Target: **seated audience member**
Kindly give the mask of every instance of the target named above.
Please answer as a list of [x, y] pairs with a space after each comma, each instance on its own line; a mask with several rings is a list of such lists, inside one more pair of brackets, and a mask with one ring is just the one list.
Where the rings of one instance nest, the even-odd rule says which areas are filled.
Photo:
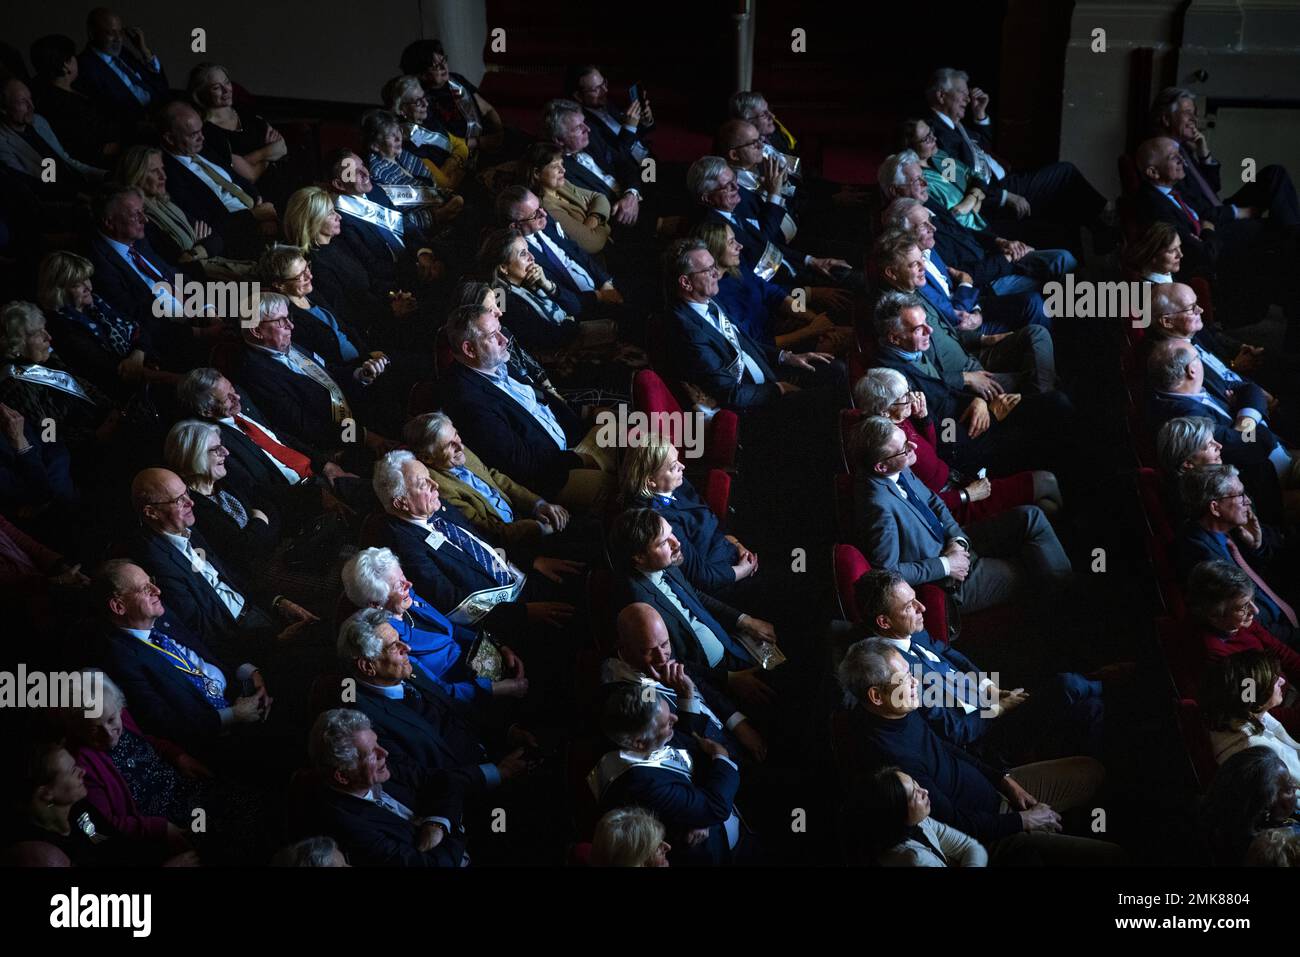
[[[1044, 299], [1038, 291], [1030, 289], [998, 295], [989, 287], [989, 294], [982, 296], [970, 274], [947, 264], [936, 249], [936, 230], [933, 222], [934, 212], [911, 196], [903, 196], [893, 200], [881, 215], [886, 229], [901, 231], [914, 237], [920, 253], [925, 283], [916, 282], [921, 295], [961, 333], [979, 329], [986, 338], [1027, 326], [1041, 326], [1045, 332], [1053, 329], [1053, 317], [1048, 316]], [[898, 289], [904, 284], [888, 283]]]
[[741, 119], [752, 123], [762, 138], [765, 156], [782, 160], [794, 177], [798, 175], [798, 158], [795, 154], [796, 141], [792, 134], [778, 121], [770, 110], [766, 98], [758, 91], [741, 91], [733, 95], [729, 103], [729, 113], [732, 118]]
[[451, 420], [445, 413], [433, 412], [410, 419], [403, 432], [404, 443], [429, 470], [438, 485], [440, 498], [461, 513], [484, 538], [509, 546], [530, 542], [564, 531], [570, 521], [570, 513], [561, 506], [549, 502], [496, 469], [488, 468], [464, 443]]
[[202, 119], [194, 108], [181, 101], [175, 101], [160, 109], [156, 120], [169, 192], [173, 201], [192, 220], [202, 220], [223, 238], [226, 249], [232, 256], [255, 259], [268, 238], [279, 233], [279, 217], [275, 207], [261, 199], [253, 183], [233, 169], [229, 142], [205, 141]]
[[1205, 466], [1183, 474], [1179, 482], [1179, 491], [1187, 519], [1178, 530], [1174, 544], [1174, 556], [1180, 579], [1187, 581], [1192, 569], [1202, 561], [1225, 561], [1239, 567], [1257, 586], [1255, 598], [1259, 623], [1279, 641], [1293, 646], [1299, 637], [1295, 610], [1263, 577], [1271, 569], [1283, 580], [1282, 575], [1290, 566], [1277, 529], [1262, 524], [1254, 512], [1236, 467], [1227, 464]]
[[1035, 505], [1050, 519], [1061, 513], [1063, 502], [1056, 477], [1050, 471], [1034, 470], [997, 478], [974, 478], [969, 474], [958, 473], [939, 457], [934, 418], [930, 416], [924, 391], [909, 391], [907, 379], [895, 369], [882, 367], [868, 370], [854, 387], [854, 405], [866, 416], [880, 416], [888, 419], [903, 430], [908, 441], [914, 444], [917, 460], [911, 467], [913, 474], [931, 491], [938, 495], [960, 523], [976, 521], [1018, 505]]
[[1250, 747], [1263, 746], [1273, 751], [1283, 762], [1294, 779], [1300, 780], [1300, 746], [1285, 729], [1282, 718], [1294, 718], [1294, 710], [1282, 708], [1288, 682], [1283, 676], [1278, 661], [1267, 651], [1249, 650], [1234, 653], [1211, 663], [1206, 671], [1198, 701], [1202, 717], [1210, 734], [1210, 744], [1217, 762], [1222, 765], [1230, 756]]
[[863, 653], [850, 691], [858, 702], [850, 713], [864, 769], [895, 765], [929, 793], [934, 820], [964, 832], [988, 848], [993, 864], [1094, 865], [1119, 864], [1125, 854], [1115, 845], [1062, 833], [1061, 812], [1089, 808], [1106, 775], [1101, 763], [1086, 757], [1065, 758], [998, 770], [935, 734], [919, 713], [918, 683], [900, 653], [892, 649]]
[[540, 142], [532, 145], [520, 161], [520, 180], [540, 201], [541, 205], [566, 235], [583, 251], [590, 255], [597, 255], [607, 246], [611, 230], [609, 222], [611, 210], [608, 198], [602, 193], [568, 183], [563, 162], [563, 152], [558, 146]]
[[[418, 184], [437, 192], [450, 194], [460, 186], [467, 172], [469, 151], [463, 139], [451, 135], [436, 117], [429, 117], [428, 100], [417, 77], [401, 75], [386, 82], [381, 93], [385, 109], [369, 111], [363, 118], [363, 143], [372, 153], [371, 160], [382, 167], [376, 172], [376, 179], [393, 184]], [[399, 136], [395, 142], [389, 138], [394, 122]]]
[[568, 94], [583, 107], [583, 114], [593, 136], [603, 140], [610, 150], [627, 151], [636, 162], [640, 163], [651, 154], [646, 139], [656, 126], [648, 96], [642, 90], [640, 97], [631, 99], [626, 111], [616, 112], [610, 109], [608, 83], [598, 65], [587, 63], [572, 68], [566, 73], [565, 87]]
[[86, 94], [96, 106], [126, 130], [143, 122], [147, 110], [159, 105], [169, 93], [169, 84], [161, 63], [148, 46], [143, 30], [138, 27], [124, 29], [121, 18], [109, 8], [99, 7], [88, 13], [86, 24], [88, 43], [78, 58], [77, 88]]
[[846, 853], [849, 864], [894, 867], [987, 867], [989, 854], [979, 842], [955, 828], [932, 818], [929, 792], [897, 766], [886, 766], [860, 779], [841, 814], [841, 821], [850, 838], [850, 847]]
[[78, 540], [83, 532], [76, 518], [80, 505], [81, 495], [71, 477], [69, 451], [62, 442], [42, 442], [39, 429], [27, 422], [23, 414], [0, 402], [0, 513], [12, 516], [31, 530], [61, 544], [66, 540]]
[[368, 335], [395, 335], [402, 323], [413, 319], [418, 309], [418, 303], [411, 293], [373, 283], [365, 262], [358, 260], [346, 245], [338, 240], [341, 232], [342, 215], [336, 210], [333, 193], [317, 187], [304, 187], [293, 194], [287, 202], [284, 223], [285, 235], [289, 243], [302, 249], [312, 267], [314, 287], [323, 303], [337, 313], [346, 316]]
[[601, 712], [601, 731], [614, 747], [597, 762], [587, 780], [602, 810], [634, 805], [644, 808], [661, 820], [677, 852], [669, 852], [669, 861], [676, 865], [717, 866], [734, 862], [742, 841], [741, 822], [733, 804], [740, 784], [740, 771], [723, 746], [703, 736], [691, 738], [674, 730], [677, 720], [666, 700], [657, 695], [644, 695], [640, 686], [629, 684], [612, 692], [606, 699]]
[[37, 108], [71, 155], [82, 162], [98, 168], [109, 169], [121, 150], [121, 132], [114, 120], [97, 107], [87, 95], [76, 88], [80, 70], [75, 43], [69, 36], [51, 33], [34, 41], [28, 49], [34, 72], [32, 90]]
[[1255, 171], [1255, 175], [1230, 197], [1220, 198], [1222, 183], [1220, 162], [1212, 156], [1206, 135], [1197, 119], [1196, 94], [1186, 88], [1166, 87], [1157, 94], [1151, 109], [1151, 126], [1156, 135], [1171, 137], [1178, 144], [1180, 156], [1187, 175], [1181, 188], [1193, 208], [1228, 209], [1235, 220], [1262, 219], [1266, 216], [1273, 225], [1294, 235], [1300, 225], [1300, 209], [1295, 188], [1287, 170], [1279, 165], [1266, 165]]
[[1154, 220], [1134, 243], [1126, 245], [1122, 253], [1121, 262], [1127, 272], [1145, 282], [1158, 283], [1173, 283], [1180, 272], [1183, 258], [1182, 241], [1175, 227], [1167, 222]]
[[1242, 864], [1251, 845], [1261, 834], [1274, 828], [1293, 833], [1297, 826], [1295, 821], [1297, 783], [1291, 776], [1283, 761], [1271, 747], [1260, 745], [1246, 748], [1229, 757], [1219, 768], [1201, 805], [1202, 830], [1207, 840], [1215, 865], [1235, 868]]
[[[38, 730], [15, 738], [20, 751], [18, 768], [11, 786], [11, 803], [19, 816], [5, 823], [5, 845], [22, 843], [31, 860], [42, 860], [38, 866], [53, 866], [51, 849], [61, 853], [68, 866], [88, 868], [153, 865], [194, 866], [199, 862], [193, 851], [179, 851], [163, 842], [141, 841], [118, 831], [89, 800], [84, 772], [69, 752], [63, 739], [51, 731]], [[44, 845], [40, 849], [29, 847], [29, 842]]]
[[246, 579], [265, 574], [282, 536], [279, 512], [271, 498], [255, 489], [240, 489], [227, 482], [226, 460], [230, 454], [222, 443], [221, 429], [216, 424], [194, 420], [184, 420], [173, 425], [166, 438], [163, 455], [166, 465], [185, 482], [196, 515], [196, 527], [220, 554], [236, 565]]
[[[1257, 586], [1243, 570], [1230, 562], [1214, 560], [1197, 563], [1188, 577], [1186, 595], [1189, 631], [1188, 657], [1198, 665], [1206, 660], [1213, 662], [1247, 651], [1266, 653], [1279, 664], [1281, 673], [1293, 684], [1300, 679], [1300, 654], [1273, 636], [1258, 620]], [[1300, 716], [1292, 706], [1280, 707], [1274, 705], [1274, 715], [1285, 724], [1300, 731]]]
[[[778, 233], [787, 242], [792, 242], [800, 227], [795, 214], [799, 212], [790, 201], [794, 194], [794, 184], [788, 181], [788, 174], [780, 162], [763, 154], [762, 139], [754, 125], [745, 120], [729, 119], [719, 127], [713, 140], [713, 153], [725, 159], [737, 178], [737, 183], [743, 195], [742, 204], [750, 210], [759, 209], [765, 212], [764, 224], [770, 237], [775, 239]], [[783, 210], [780, 214], [766, 208], [770, 206]]]
[[368, 716], [357, 710], [340, 708], [322, 712], [315, 720], [309, 738], [309, 754], [318, 785], [311, 796], [310, 823], [329, 833], [352, 866], [461, 867], [469, 863], [464, 848], [464, 831], [460, 821], [460, 797], [453, 791], [422, 793], [395, 779], [387, 764], [388, 753], [379, 743]]
[[[923, 119], [913, 118], [905, 121], [901, 133], [901, 151], [913, 151], [916, 155], [931, 196], [948, 210], [959, 225], [972, 230], [985, 230], [988, 224], [981, 212], [984, 202], [992, 191], [987, 182], [976, 179], [971, 168], [939, 147], [935, 130]], [[1001, 196], [996, 196], [989, 209], [995, 208]]]
[[345, 855], [333, 838], [323, 836], [306, 838], [280, 850], [271, 860], [271, 867], [346, 867], [350, 866]]
[[920, 714], [940, 737], [982, 756], [991, 763], [1026, 755], [1101, 754], [1103, 713], [1101, 682], [1073, 673], [1059, 673], [1028, 695], [1023, 688], [999, 689], [991, 677], [949, 645], [936, 643], [924, 629], [924, 607], [916, 598], [915, 590], [893, 569], [873, 569], [857, 581], [854, 589], [865, 632], [872, 637], [852, 645], [838, 668], [842, 684], [856, 685], [866, 654], [894, 648], [928, 690]]
[[704, 242], [722, 274], [719, 279], [716, 301], [738, 328], [760, 345], [782, 349], [807, 341], [817, 350], [843, 354], [852, 338], [852, 329], [835, 326], [825, 312], [813, 312], [798, 307], [837, 308], [845, 301], [842, 294], [828, 287], [810, 287], [806, 289], [807, 299], [799, 302], [784, 288], [757, 276], [741, 262], [742, 249], [729, 223], [702, 223], [695, 229], [694, 236]]
[[909, 149], [885, 158], [876, 175], [884, 199], [887, 203], [899, 198], [911, 198], [923, 204], [932, 212], [935, 229], [935, 247], [947, 265], [970, 274], [973, 286], [987, 289], [994, 297], [1038, 292], [1045, 282], [1071, 272], [1078, 266], [1075, 257], [1066, 249], [1037, 249], [1022, 242], [998, 236], [988, 229], [978, 230], [962, 226], [936, 197], [932, 197], [917, 154]]
[[236, 732], [242, 725], [259, 725], [267, 720], [273, 702], [259, 669], [249, 662], [231, 670], [194, 634], [164, 608], [161, 590], [140, 565], [116, 558], [98, 568], [91, 582], [91, 596], [95, 612], [106, 623], [95, 657], [133, 703], [134, 713], [143, 728], [165, 734], [189, 751], [207, 755], [218, 749], [221, 735], [236, 734], [235, 746], [248, 739]]
[[555, 393], [546, 393], [513, 377], [508, 370], [509, 350], [496, 310], [470, 305], [453, 310], [444, 327], [455, 361], [441, 382], [444, 406], [485, 463], [573, 512], [599, 512], [615, 489], [615, 460], [611, 450], [597, 445], [598, 425], [585, 431], [579, 418]]
[[615, 808], [604, 814], [597, 823], [590, 851], [590, 865], [596, 867], [669, 867], [668, 855], [673, 846], [665, 840], [665, 827], [652, 813], [638, 807]]
[[776, 645], [775, 628], [768, 622], [756, 619], [692, 587], [680, 569], [682, 551], [668, 523], [650, 508], [633, 508], [619, 516], [609, 534], [609, 549], [618, 579], [617, 602], [621, 607], [637, 602], [648, 604], [659, 613], [667, 627], [674, 656], [682, 663], [707, 675], [711, 682], [752, 707], [766, 708], [776, 695], [763, 676], [757, 654], [772, 652], [766, 645]]
[[[265, 849], [264, 810], [255, 791], [214, 780], [212, 771], [172, 741], [143, 732], [126, 709], [125, 695], [102, 671], [82, 670], [83, 688], [96, 683], [104, 692], [97, 716], [75, 708], [65, 712], [69, 749], [85, 776], [88, 803], [125, 838], [164, 848], [167, 854], [180, 854], [197, 844], [205, 860], [238, 863], [260, 858]], [[193, 810], [199, 806], [224, 824], [219, 832], [192, 832]]]
[[[524, 601], [526, 574], [469, 530], [462, 514], [440, 502], [438, 485], [431, 479], [427, 467], [408, 451], [394, 451], [381, 458], [374, 466], [374, 492], [386, 514], [376, 531], [379, 543], [391, 549], [411, 576], [418, 592], [456, 624], [483, 628], [521, 639], [529, 626], [544, 622], [559, 625], [570, 617], [573, 606], [549, 601]], [[577, 570], [572, 563], [536, 558], [532, 567], [552, 573]], [[533, 598], [537, 585], [527, 588], [527, 598]]]
[[682, 664], [674, 659], [671, 640], [662, 616], [650, 604], [635, 602], [621, 609], [617, 618], [616, 657], [608, 658], [601, 665], [601, 682], [607, 687], [630, 683], [642, 687], [652, 684], [656, 693], [666, 700], [674, 714], [686, 722], [682, 727], [718, 742], [742, 760], [765, 761], [768, 747], [763, 737], [744, 714], [703, 675], [697, 667]]
[[505, 126], [497, 112], [464, 76], [450, 71], [446, 55], [438, 39], [422, 39], [409, 44], [401, 55], [400, 68], [404, 74], [417, 76], [429, 100], [429, 110], [448, 131], [465, 141], [471, 153], [478, 151], [490, 152], [501, 148], [505, 138]]
[[234, 260], [223, 257], [224, 243], [221, 236], [202, 220], [191, 222], [184, 211], [173, 202], [166, 189], [167, 177], [161, 150], [154, 147], [136, 145], [126, 150], [117, 164], [116, 178], [122, 185], [138, 188], [143, 196], [146, 219], [145, 236], [165, 261], [175, 263], [198, 278], [227, 279], [246, 278], [252, 270], [252, 264], [246, 260]]
[[[379, 742], [391, 757], [394, 777], [417, 792], [443, 776], [466, 798], [474, 798], [527, 772], [520, 746], [493, 764], [467, 707], [412, 670], [408, 648], [388, 621], [387, 610], [370, 608], [353, 613], [341, 626], [338, 641], [339, 658], [349, 667], [348, 676], [356, 680], [356, 708], [369, 717]], [[509, 745], [522, 744], [526, 733], [514, 725], [507, 737]]]
[[554, 99], [544, 105], [542, 117], [542, 128], [546, 136], [564, 152], [563, 165], [567, 180], [575, 186], [594, 191], [606, 197], [611, 207], [611, 219], [623, 230], [615, 229], [615, 234], [624, 234], [640, 224], [640, 234], [653, 233], [655, 224], [653, 215], [641, 220], [642, 192], [637, 186], [642, 183], [641, 168], [628, 152], [610, 147], [604, 139], [592, 138], [580, 104], [569, 99]]
[[1057, 386], [1055, 350], [1051, 334], [1044, 327], [1026, 324], [1010, 332], [994, 333], [985, 329], [982, 317], [976, 322], [967, 322], [973, 314], [963, 310], [927, 277], [922, 242], [928, 232], [917, 233], [889, 230], [879, 236], [871, 252], [871, 263], [883, 289], [918, 297], [933, 333], [934, 359], [945, 373], [945, 380], [989, 398], [1004, 391], [1032, 395], [1053, 392]]
[[86, 194], [92, 185], [102, 181], [106, 175], [106, 170], [81, 162], [68, 154], [45, 118], [36, 113], [30, 91], [20, 79], [12, 78], [0, 85], [0, 163], [21, 175], [42, 202], [72, 200], [79, 194]]
[[342, 576], [345, 595], [352, 604], [360, 608], [379, 608], [389, 613], [388, 621], [408, 649], [408, 655], [423, 676], [456, 700], [471, 703], [490, 696], [521, 697], [529, 691], [523, 664], [507, 646], [500, 648], [500, 657], [512, 676], [499, 679], [481, 677], [473, 670], [476, 653], [482, 653], [474, 629], [454, 623], [414, 591], [412, 582], [406, 579], [396, 556], [389, 549], [369, 548], [356, 553], [343, 567]]
[[[293, 325], [286, 296], [264, 291], [258, 304], [258, 320], [255, 324], [241, 323], [244, 347], [239, 367], [239, 380], [276, 431], [293, 436], [319, 452], [322, 458], [336, 459], [344, 454], [355, 460], [362, 458], [359, 446], [378, 456], [392, 446], [391, 441], [356, 421], [346, 390], [327, 372], [323, 358], [292, 344]], [[364, 376], [383, 367], [378, 360], [371, 360], [372, 366], [358, 366], [353, 381], [362, 389], [369, 385]]]
[[293, 624], [279, 633], [289, 639], [307, 623], [317, 620], [311, 613], [268, 588], [264, 579], [245, 579], [209, 545], [202, 533], [192, 528], [197, 518], [187, 487], [179, 475], [164, 469], [146, 469], [135, 475], [130, 494], [141, 528], [130, 544], [130, 552], [160, 584], [177, 619], [221, 654], [228, 653], [254, 638], [264, 638], [275, 629], [276, 615]]
[[885, 418], [871, 417], [860, 423], [851, 454], [857, 462], [856, 496], [858, 541], [873, 568], [897, 569], [909, 585], [940, 583], [963, 612], [973, 612], [1018, 599], [1047, 605], [1063, 596], [1074, 578], [1070, 562], [1045, 515], [1034, 505], [1015, 506], [963, 530], [939, 497], [917, 480], [909, 467], [916, 462], [915, 444], [907, 440], [904, 431]]
[[929, 415], [941, 421], [951, 419], [960, 424], [951, 441], [940, 435], [941, 454], [966, 472], [983, 465], [998, 476], [1025, 469], [1026, 464], [1042, 464], [1070, 456], [1065, 436], [1073, 429], [1074, 410], [1067, 397], [1057, 390], [1022, 397], [1017, 393], [1009, 393], [950, 337], [937, 338], [936, 329], [927, 322], [924, 304], [914, 293], [885, 292], [875, 306], [874, 322], [877, 345], [875, 364], [902, 373], [912, 390], [924, 394]]
[[[396, 208], [405, 222], [416, 230], [432, 235], [457, 218], [464, 208], [464, 199], [451, 191], [451, 187], [441, 187], [425, 168], [428, 163], [404, 148], [402, 141], [403, 126], [397, 114], [384, 110], [375, 110], [367, 112], [362, 120], [361, 139], [365, 152], [368, 178], [375, 188], [372, 200]], [[343, 191], [361, 196], [371, 193], [371, 188], [359, 189], [364, 184], [342, 175], [341, 182], [356, 187]]]
[[42, 260], [37, 280], [39, 299], [59, 344], [59, 354], [84, 377], [99, 389], [122, 400], [137, 386], [150, 383], [175, 384], [180, 376], [163, 370], [149, 331], [143, 323], [124, 317], [93, 291], [94, 265], [88, 260], [72, 252], [55, 251]]
[[283, 190], [274, 188], [278, 168], [274, 165], [287, 157], [288, 148], [283, 136], [262, 117], [247, 110], [241, 111], [233, 105], [233, 85], [226, 69], [218, 64], [204, 61], [191, 68], [187, 86], [190, 98], [202, 114], [204, 136], [223, 143], [222, 154], [229, 153], [231, 169], [250, 182], [259, 184], [260, 191], [269, 195]]
[[986, 194], [992, 206], [1019, 220], [1032, 215], [1050, 222], [1087, 227], [1095, 240], [1107, 238], [1114, 232], [1115, 206], [1095, 189], [1072, 162], [1065, 161], [1053, 163], [1036, 169], [1014, 172], [994, 155], [990, 136], [991, 120], [987, 113], [990, 97], [979, 88], [969, 89], [967, 73], [951, 68], [940, 68], [934, 72], [925, 92], [934, 120], [933, 130], [939, 146], [972, 169], [977, 180], [988, 183]]

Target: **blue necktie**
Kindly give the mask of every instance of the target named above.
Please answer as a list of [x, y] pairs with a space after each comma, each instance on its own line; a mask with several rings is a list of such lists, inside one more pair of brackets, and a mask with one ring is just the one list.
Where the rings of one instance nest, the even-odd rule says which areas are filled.
[[[168, 654], [179, 658], [188, 664], [191, 669], [197, 668], [201, 673], [202, 659], [194, 652], [177, 642], [164, 632], [155, 627], [151, 629], [150, 640]], [[199, 690], [213, 707], [223, 709], [229, 706], [225, 697], [216, 691], [209, 678], [203, 674], [185, 670], [173, 661], [173, 665]]]
[[448, 540], [474, 559], [494, 580], [497, 584], [503, 586], [511, 584], [513, 578], [510, 573], [497, 562], [475, 539], [454, 523], [440, 516], [434, 516], [430, 523], [431, 527], [443, 534]]
[[945, 540], [945, 533], [942, 525], [927, 503], [928, 496], [922, 496], [920, 492], [908, 477], [908, 470], [904, 469], [899, 475], [899, 483], [907, 495], [908, 503], [926, 523], [932, 532], [941, 542]]

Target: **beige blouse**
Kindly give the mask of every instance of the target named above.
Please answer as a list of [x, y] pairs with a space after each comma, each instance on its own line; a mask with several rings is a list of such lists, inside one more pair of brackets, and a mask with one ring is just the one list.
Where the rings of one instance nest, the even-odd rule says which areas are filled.
[[[608, 199], [600, 193], [580, 188], [566, 182], [559, 190], [546, 190], [541, 198], [542, 205], [550, 215], [554, 217], [566, 233], [588, 254], [597, 254], [601, 252], [609, 239], [611, 228], [608, 221], [611, 210]], [[601, 219], [601, 224], [594, 228], [584, 224], [588, 215], [594, 215]]]

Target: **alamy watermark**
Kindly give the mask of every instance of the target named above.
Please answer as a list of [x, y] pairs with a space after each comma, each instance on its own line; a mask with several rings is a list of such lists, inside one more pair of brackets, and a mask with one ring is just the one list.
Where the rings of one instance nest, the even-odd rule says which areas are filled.
[[682, 450], [683, 459], [696, 459], [703, 455], [705, 416], [698, 411], [658, 412], [629, 411], [627, 405], [619, 405], [617, 411], [603, 410], [597, 414], [595, 422], [598, 428], [596, 439], [598, 446], [605, 448], [627, 448], [646, 444], [651, 435], [656, 435]]
[[171, 284], [159, 281], [153, 285], [154, 296], [153, 312], [156, 317], [174, 319], [208, 317], [222, 319], [238, 318], [243, 325], [255, 325], [258, 318], [261, 295], [261, 284], [257, 281], [214, 281], [200, 282], [186, 279], [183, 274], [178, 273]]
[[1147, 282], [1109, 282], [1075, 281], [1074, 273], [1066, 273], [1064, 283], [1052, 280], [1043, 286], [1045, 313], [1052, 318], [1131, 318], [1134, 328], [1146, 329], [1151, 323], [1152, 284]]
[[102, 716], [105, 692], [103, 674], [99, 671], [89, 675], [79, 672], [28, 671], [25, 664], [19, 662], [16, 672], [0, 671], [0, 709], [26, 708], [39, 709], [80, 709], [88, 719]]

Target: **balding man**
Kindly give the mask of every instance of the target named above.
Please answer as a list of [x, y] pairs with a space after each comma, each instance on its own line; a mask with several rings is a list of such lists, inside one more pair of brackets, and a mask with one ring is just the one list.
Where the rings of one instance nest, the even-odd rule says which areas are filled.
[[714, 140], [714, 153], [726, 160], [735, 174], [742, 196], [741, 215], [747, 215], [745, 209], [770, 211], [780, 234], [769, 238], [791, 242], [798, 227], [787, 206], [795, 199], [795, 185], [779, 159], [764, 155], [763, 141], [756, 127], [746, 120], [730, 119], [720, 126]]
[[601, 679], [605, 687], [630, 683], [651, 687], [668, 701], [670, 708], [687, 730], [720, 742], [735, 756], [743, 748], [757, 761], [765, 760], [767, 750], [766, 742], [746, 716], [696, 668], [675, 659], [666, 625], [656, 608], [644, 602], [634, 602], [622, 609], [617, 618], [616, 656], [602, 662]]
[[147, 110], [161, 101], [169, 92], [169, 83], [158, 58], [149, 48], [143, 30], [137, 26], [124, 30], [121, 18], [109, 8], [99, 7], [88, 13], [86, 24], [88, 44], [78, 57], [78, 73], [75, 86], [121, 125], [128, 126], [143, 119]]
[[[31, 91], [21, 80], [12, 77], [0, 87], [0, 163], [21, 175], [41, 199], [68, 199], [106, 176], [106, 171], [78, 161], [69, 155], [46, 120], [35, 112]], [[47, 173], [47, 169], [54, 171], [52, 176]]]
[[215, 554], [201, 534], [193, 529], [194, 519], [193, 505], [184, 482], [172, 471], [151, 467], [137, 474], [131, 485], [131, 499], [142, 528], [128, 546], [133, 558], [151, 574], [167, 595], [172, 612], [190, 630], [219, 653], [226, 656], [238, 639], [267, 635], [274, 630], [277, 617], [292, 623], [279, 637], [292, 637], [300, 624], [317, 620], [316, 616], [284, 597], [270, 593], [262, 581], [245, 582], [232, 567]]
[[162, 148], [169, 196], [190, 219], [206, 222], [225, 239], [228, 255], [237, 258], [257, 258], [267, 237], [275, 237], [279, 231], [278, 215], [273, 205], [261, 200], [253, 184], [233, 171], [229, 144], [224, 141], [205, 141], [202, 119], [193, 107], [180, 101], [169, 104], [159, 112], [156, 124]]

